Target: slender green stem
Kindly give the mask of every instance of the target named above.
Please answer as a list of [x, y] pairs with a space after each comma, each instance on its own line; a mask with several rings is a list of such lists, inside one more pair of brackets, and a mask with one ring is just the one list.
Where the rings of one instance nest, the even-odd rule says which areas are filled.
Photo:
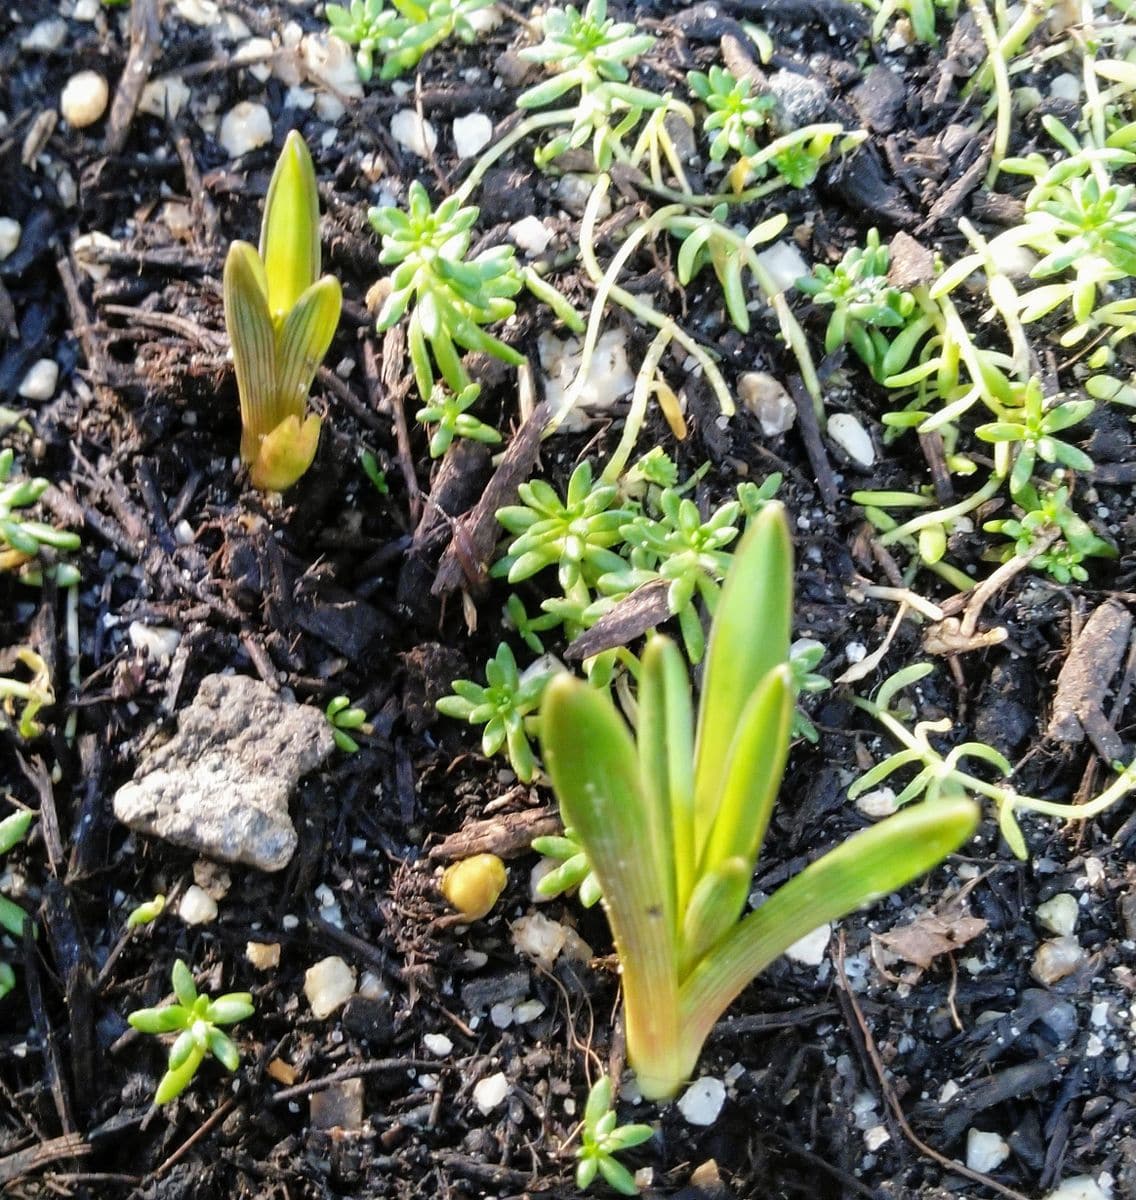
[[662, 327], [649, 346], [636, 379], [631, 405], [625, 420], [624, 430], [619, 443], [600, 477], [600, 483], [614, 483], [622, 473], [632, 453], [646, 414], [656, 373], [663, 355], [674, 336], [673, 322], [670, 327]]
[[996, 102], [996, 114], [995, 133], [990, 162], [985, 179], [986, 187], [992, 187], [997, 177], [1008, 147], [1013, 107], [1006, 59], [1000, 51], [997, 33], [989, 12], [983, 0], [967, 0], [987, 48], [988, 62], [992, 69]]
[[[882, 546], [886, 546], [918, 532], [924, 528], [936, 525], [945, 525], [961, 516], [973, 511], [995, 495], [1001, 487], [1002, 479], [998, 476], [992, 476], [979, 490], [953, 505], [930, 512], [922, 513], [901, 525], [881, 534], [879, 541]], [[968, 586], [974, 585], [972, 580]]]

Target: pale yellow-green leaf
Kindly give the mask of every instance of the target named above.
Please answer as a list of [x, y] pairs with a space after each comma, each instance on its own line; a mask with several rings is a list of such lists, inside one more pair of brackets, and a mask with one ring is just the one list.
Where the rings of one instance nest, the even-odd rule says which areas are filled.
[[711, 950], [735, 924], [746, 900], [751, 882], [751, 864], [740, 858], [731, 858], [700, 877], [692, 893], [683, 923], [680, 957], [680, 974], [684, 978], [707, 951]]
[[280, 420], [287, 416], [303, 417], [310, 387], [337, 328], [341, 307], [341, 288], [337, 279], [326, 275], [306, 290], [299, 298], [280, 327], [276, 357], [276, 410]]
[[321, 260], [318, 193], [314, 169], [310, 153], [301, 135], [294, 130], [289, 133], [275, 167], [266, 198], [259, 247], [267, 278], [268, 305], [274, 318], [278, 323], [289, 313], [300, 297], [319, 277]]
[[288, 416], [262, 440], [259, 451], [250, 473], [253, 486], [262, 491], [283, 491], [297, 481], [311, 465], [317, 449], [321, 424], [318, 415], [312, 414], [302, 421], [295, 415]]
[[267, 302], [267, 287], [263, 265], [254, 247], [241, 241], [231, 244], [224, 268], [223, 283], [225, 321], [231, 343], [240, 401], [242, 425], [241, 459], [247, 463], [256, 459], [261, 440], [279, 421], [275, 407], [276, 383], [275, 368], [276, 338]]

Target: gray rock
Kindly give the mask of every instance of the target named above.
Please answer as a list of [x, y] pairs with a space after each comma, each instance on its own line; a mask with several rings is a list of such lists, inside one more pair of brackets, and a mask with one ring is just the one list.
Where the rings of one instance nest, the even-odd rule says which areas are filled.
[[113, 803], [116, 817], [129, 827], [217, 859], [275, 872], [288, 864], [297, 846], [297, 836], [288, 814], [288, 802], [298, 779], [324, 762], [335, 746], [328, 721], [318, 710], [284, 700], [262, 682], [245, 676], [206, 676], [193, 703], [179, 714], [177, 734], [138, 763], [134, 780], [117, 790]]
[[782, 69], [769, 76], [768, 83], [769, 90], [778, 101], [780, 132], [785, 133], [824, 119], [829, 105], [829, 93], [824, 84], [814, 77]]

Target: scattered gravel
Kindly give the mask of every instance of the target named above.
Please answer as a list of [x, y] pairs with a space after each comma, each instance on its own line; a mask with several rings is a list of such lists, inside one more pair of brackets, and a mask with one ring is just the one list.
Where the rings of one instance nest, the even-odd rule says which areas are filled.
[[710, 1076], [702, 1076], [691, 1084], [677, 1101], [677, 1107], [688, 1124], [699, 1126], [710, 1126], [716, 1121], [724, 1105], [726, 1097], [726, 1088], [723, 1080]]
[[474, 157], [491, 142], [493, 135], [493, 122], [485, 113], [473, 112], [454, 120], [452, 127], [455, 149], [459, 158], [464, 159]]
[[109, 102], [109, 89], [106, 79], [96, 71], [80, 71], [72, 76], [63, 88], [60, 99], [60, 110], [64, 120], [74, 128], [84, 128], [95, 123], [103, 116]]
[[229, 110], [222, 119], [218, 139], [223, 149], [233, 158], [238, 158], [272, 141], [272, 126], [270, 114], [265, 106], [256, 102], [242, 101]]
[[824, 960], [832, 931], [831, 924], [826, 923], [800, 939], [787, 948], [784, 955], [791, 960], [805, 966], [819, 966]]
[[475, 1105], [482, 1114], [487, 1116], [498, 1107], [505, 1099], [509, 1090], [509, 1084], [505, 1074], [498, 1072], [478, 1081], [473, 1090], [473, 1097]]
[[842, 449], [855, 464], [865, 468], [871, 467], [875, 463], [876, 453], [870, 435], [859, 420], [853, 415], [846, 413], [835, 413], [828, 419], [827, 432], [832, 441]]
[[1085, 953], [1076, 938], [1068, 936], [1062, 936], [1043, 942], [1037, 951], [1031, 969], [1031, 975], [1040, 983], [1050, 986], [1076, 971], [1085, 959]]
[[971, 1170], [986, 1174], [995, 1170], [1005, 1162], [1011, 1151], [1006, 1141], [998, 1133], [981, 1131], [973, 1128], [968, 1131], [966, 1146], [966, 1164]]
[[50, 359], [39, 359], [26, 373], [18, 389], [19, 396], [25, 399], [40, 401], [48, 400], [54, 395], [59, 375], [58, 363]]
[[1046, 1196], [1043, 1200], [1112, 1200], [1113, 1193], [1110, 1181], [1100, 1182], [1090, 1176], [1084, 1175], [1067, 1178], [1053, 1191]]
[[1037, 907], [1036, 912], [1039, 924], [1048, 931], [1061, 936], [1071, 936], [1076, 929], [1079, 913], [1079, 906], [1076, 897], [1069, 893], [1058, 893]]
[[181, 632], [175, 629], [162, 626], [151, 626], [134, 620], [128, 628], [129, 639], [135, 650], [145, 652], [152, 661], [168, 661], [173, 655], [181, 641]]
[[0, 262], [11, 255], [19, 245], [22, 229], [20, 223], [12, 218], [5, 217], [0, 219]]
[[453, 1052], [453, 1041], [445, 1034], [432, 1033], [423, 1036], [423, 1046], [433, 1055], [440, 1058], [445, 1058]]
[[330, 956], [318, 962], [306, 971], [304, 979], [304, 992], [316, 1019], [325, 1019], [343, 1005], [355, 993], [356, 979], [355, 971], [339, 956]]
[[775, 437], [790, 430], [796, 421], [796, 406], [780, 381], [766, 372], [752, 371], [741, 374], [737, 386], [738, 397], [744, 408], [759, 420], [764, 437]]
[[279, 966], [281, 954], [281, 948], [279, 943], [266, 943], [250, 941], [246, 943], [245, 955], [246, 959], [255, 970], [262, 971], [274, 970]]
[[544, 253], [552, 238], [552, 233], [540, 218], [531, 214], [509, 226], [508, 235], [518, 249], [532, 257], [536, 257]]
[[798, 279], [810, 274], [810, 266], [796, 245], [790, 242], [782, 240], [774, 243], [758, 253], [756, 257], [769, 275], [778, 291], [785, 291], [792, 288]]
[[437, 135], [431, 123], [412, 109], [401, 109], [394, 114], [390, 122], [390, 131], [395, 140], [418, 157], [427, 159], [433, 152], [437, 143]]
[[212, 923], [218, 917], [218, 904], [203, 888], [193, 884], [186, 891], [179, 905], [178, 914], [181, 920], [189, 926]]

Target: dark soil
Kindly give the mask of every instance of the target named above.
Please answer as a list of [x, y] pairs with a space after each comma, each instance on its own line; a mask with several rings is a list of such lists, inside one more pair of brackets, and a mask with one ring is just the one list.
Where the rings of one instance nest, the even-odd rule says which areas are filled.
[[[449, 134], [451, 116], [476, 109], [504, 122], [517, 89], [493, 87], [500, 56], [525, 38], [512, 18], [474, 46], [434, 52], [409, 79], [440, 135], [435, 161], [423, 165], [390, 138], [391, 90], [376, 85], [332, 127], [228, 59], [232, 49], [167, 6], [149, 75], [182, 71], [195, 94], [177, 122], [138, 114], [119, 130], [43, 125], [73, 71], [94, 67], [117, 86], [130, 48], [130, 12], [104, 7], [91, 22], [70, 18], [57, 51], [22, 51], [27, 30], [59, 13], [45, 0], [0, 14], [0, 214], [22, 222], [20, 248], [0, 265], [0, 398], [27, 421], [5, 433], [27, 471], [53, 479], [47, 518], [81, 532], [80, 688], [70, 690], [61, 597], [0, 577], [0, 647], [30, 644], [52, 664], [60, 702], [47, 735], [30, 743], [0, 734], [0, 793], [41, 812], [35, 837], [8, 858], [4, 888], [33, 914], [37, 934], [5, 952], [18, 986], [0, 1005], [0, 1193], [17, 1197], [249, 1198], [575, 1195], [570, 1138], [597, 1063], [621, 1069], [616, 980], [603, 916], [557, 900], [540, 911], [575, 928], [599, 958], [542, 969], [515, 951], [510, 924], [531, 909], [529, 837], [549, 824], [552, 796], [479, 757], [475, 738], [431, 707], [455, 677], [477, 678], [501, 637], [503, 592], [450, 563], [446, 593], [430, 593], [455, 522], [481, 495], [492, 467], [476, 449], [439, 468], [428, 460], [398, 336], [377, 336], [363, 297], [382, 272], [364, 213], [384, 189], [398, 199], [417, 174], [438, 196], [462, 179]], [[724, 1112], [708, 1130], [686, 1124], [676, 1107], [623, 1103], [625, 1119], [658, 1122], [659, 1136], [626, 1160], [653, 1169], [654, 1195], [821, 1199], [1045, 1196], [1065, 1176], [1109, 1173], [1115, 1197], [1136, 1197], [1131, 1044], [1136, 824], [1126, 809], [1071, 829], [1025, 818], [1031, 860], [1014, 861], [989, 820], [978, 839], [921, 885], [841, 924], [820, 967], [782, 960], [750, 987], [706, 1047], [700, 1069], [730, 1083]], [[638, 16], [659, 41], [642, 66], [642, 83], [661, 88], [713, 60], [740, 18], [762, 21], [776, 41], [776, 64], [820, 80], [833, 118], [872, 131], [864, 150], [808, 190], [775, 195], [808, 259], [831, 261], [873, 226], [957, 252], [959, 214], [996, 229], [978, 185], [979, 139], [953, 153], [964, 110], [944, 52], [917, 48], [887, 59], [906, 68], [884, 80], [863, 51], [863, 11], [829, 0], [685, 5], [654, 0]], [[246, 672], [319, 707], [341, 692], [375, 716], [373, 734], [303, 784], [292, 807], [300, 849], [278, 876], [231, 867], [217, 922], [189, 928], [172, 909], [199, 869], [191, 855], [118, 826], [110, 799], [208, 673]], [[230, 239], [254, 239], [270, 170], [290, 127], [313, 147], [324, 207], [325, 266], [344, 281], [344, 319], [312, 397], [326, 421], [315, 468], [276, 505], [234, 471], [240, 418], [223, 329], [219, 276]], [[824, 362], [828, 411], [853, 411], [875, 435], [881, 458], [868, 474], [800, 426], [771, 442], [745, 413], [719, 429], [712, 401], [691, 396], [690, 438], [678, 446], [659, 422], [640, 445], [667, 444], [685, 474], [711, 463], [695, 497], [705, 505], [777, 469], [796, 525], [799, 635], [822, 640], [830, 679], [882, 641], [896, 609], [856, 588], [895, 581], [847, 496], [859, 486], [918, 487], [932, 472], [917, 438], [882, 443], [880, 393], [857, 366]], [[954, 716], [958, 737], [982, 737], [1024, 763], [1015, 784], [1034, 795], [1090, 795], [1108, 770], [1088, 745], [1043, 740], [1057, 676], [1086, 617], [1108, 596], [1130, 605], [1136, 546], [1129, 487], [1136, 455], [1127, 419], [1102, 428], [1096, 496], [1121, 555], [1072, 588], [1027, 572], [994, 599], [982, 622], [1009, 630], [1004, 644], [955, 656], [922, 686], [920, 719]], [[821, 741], [796, 745], [755, 889], [766, 892], [866, 821], [845, 797], [849, 780], [892, 749], [840, 687], [809, 702]], [[210, 1061], [176, 1106], [150, 1106], [164, 1051], [126, 1026], [127, 1013], [162, 1000], [178, 956], [212, 992], [251, 989], [258, 1013], [235, 1029], [243, 1064], [232, 1079]], [[634, 262], [646, 288], [737, 369], [795, 370], [767, 314], [747, 338], [732, 330], [708, 279], [681, 295], [665, 258], [644, 253]], [[489, 822], [487, 841], [510, 859], [510, 886], [492, 917], [465, 929], [446, 921], [436, 872]], [[553, 218], [570, 246], [577, 229], [522, 145], [480, 191], [483, 233], [530, 212]], [[1031, 979], [1039, 903], [1065, 890], [1078, 897], [1083, 966], [1050, 990]], [[874, 939], [927, 911], [987, 923], [970, 942], [918, 968], [885, 959]], [[251, 97], [270, 109], [274, 142], [234, 163], [198, 120]], [[305, 970], [333, 953], [376, 980], [331, 1020], [315, 1020], [302, 993]], [[541, 446], [535, 472], [561, 485], [576, 461], [615, 444], [607, 420]], [[323, 26], [309, 6], [226, 4], [256, 36]], [[1013, 1151], [992, 1180], [962, 1169], [970, 1129], [1002, 1134]], [[508, 440], [519, 427], [512, 375], [485, 367], [487, 405]], [[127, 636], [132, 622], [177, 629], [182, 639], [170, 662], [151, 661]], [[922, 653], [918, 626], [905, 621], [879, 670], [854, 686], [859, 693]], [[30, 403], [15, 394], [31, 363], [46, 356], [61, 366], [54, 398]], [[115, 239], [94, 280], [71, 251], [75, 236], [97, 230]], [[127, 937], [125, 915], [159, 891], [174, 899], [162, 920]], [[542, 313], [527, 303], [504, 336], [533, 357]], [[507, 1101], [485, 1116], [472, 1098], [476, 1082], [499, 1071], [509, 1080]], [[363, 1123], [328, 1112], [326, 1102], [355, 1078], [363, 1082]], [[531, 999], [544, 1007], [530, 1022], [498, 1028], [488, 1009]], [[258, 973], [244, 957], [248, 941], [279, 943], [279, 968]], [[379, 495], [357, 463], [361, 448], [376, 454], [390, 487]], [[162, 214], [168, 200], [189, 205], [191, 225], [179, 240]], [[1115, 737], [1130, 747], [1131, 704], [1106, 710]], [[558, 281], [583, 306], [591, 292], [570, 267]], [[422, 1039], [435, 1032], [452, 1040], [452, 1054], [435, 1059]], [[818, 343], [823, 325], [799, 298], [794, 306]], [[1014, 132], [1017, 154], [1036, 136], [1033, 120]], [[940, 601], [949, 590], [927, 575], [918, 585]], [[1132, 656], [1115, 685], [1128, 696]]]

